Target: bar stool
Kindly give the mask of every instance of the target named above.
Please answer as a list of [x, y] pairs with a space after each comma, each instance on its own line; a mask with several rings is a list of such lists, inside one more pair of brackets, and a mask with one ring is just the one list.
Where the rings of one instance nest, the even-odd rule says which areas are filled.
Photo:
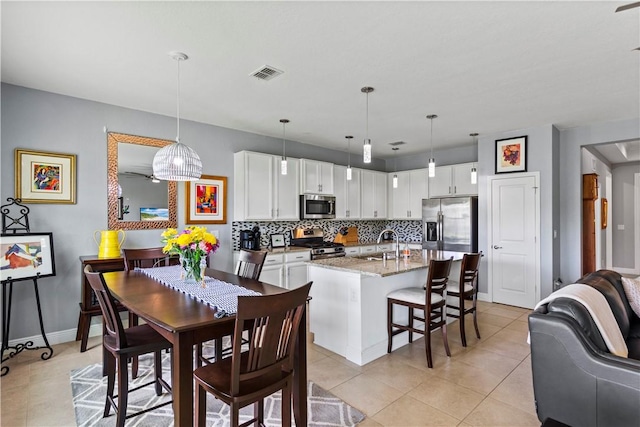
[[[480, 334], [477, 321], [477, 311], [476, 307], [477, 299], [477, 280], [479, 264], [483, 252], [478, 253], [470, 253], [464, 254], [460, 270], [460, 276], [458, 281], [449, 281], [446, 288], [447, 297], [451, 297], [447, 306], [447, 316], [459, 319], [460, 329], [460, 334], [463, 347], [467, 346], [465, 330], [464, 314], [473, 314], [473, 321], [477, 338], [480, 339]], [[472, 299], [472, 304], [470, 308], [465, 308], [465, 300]]]
[[[426, 286], [422, 288], [414, 287], [395, 290], [387, 295], [387, 309], [388, 353], [392, 352], [392, 340], [394, 336], [405, 331], [409, 331], [409, 343], [413, 342], [413, 332], [423, 334], [425, 338], [425, 344], [427, 363], [429, 368], [433, 367], [431, 347], [431, 331], [438, 328], [442, 329], [443, 340], [447, 356], [451, 356], [448, 344], [446, 328], [446, 304], [445, 293], [452, 262], [452, 258], [444, 260], [431, 259], [429, 265]], [[408, 324], [404, 326], [393, 322], [393, 305], [406, 306], [409, 311]], [[424, 330], [414, 328], [414, 320], [424, 321]], [[424, 318], [415, 315], [415, 309], [424, 311]]]

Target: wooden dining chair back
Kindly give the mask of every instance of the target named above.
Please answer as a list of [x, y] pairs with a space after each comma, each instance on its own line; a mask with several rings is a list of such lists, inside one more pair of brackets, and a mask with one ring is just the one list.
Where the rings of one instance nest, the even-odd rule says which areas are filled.
[[[136, 268], [147, 268], [167, 266], [180, 264], [180, 258], [176, 255], [169, 255], [163, 252], [162, 247], [154, 247], [152, 248], [128, 249], [123, 249], [125, 267], [125, 271], [133, 270]], [[137, 357], [133, 358], [132, 373], [132, 378], [138, 378], [139, 362]], [[139, 322], [138, 316], [133, 313], [129, 312], [129, 326], [137, 326]]]
[[258, 280], [267, 255], [267, 251], [256, 251], [241, 249], [239, 257], [235, 270], [235, 274], [247, 278]]
[[[459, 281], [450, 280], [447, 286], [447, 316], [459, 319], [460, 336], [463, 347], [467, 346], [464, 315], [468, 314], [472, 314], [474, 326], [477, 338], [480, 339], [480, 334], [477, 319], [477, 301], [478, 285], [477, 280], [480, 261], [483, 255], [481, 251], [478, 253], [470, 253], [464, 254], [460, 270]], [[471, 300], [470, 307], [467, 307], [468, 303], [464, 302]]]
[[[238, 297], [238, 307], [233, 338], [233, 346], [232, 357], [219, 360], [212, 364], [198, 368], [193, 372], [197, 387], [196, 392], [196, 426], [204, 426], [206, 418], [206, 392], [213, 394], [216, 398], [230, 405], [230, 426], [235, 427], [239, 426], [239, 409], [252, 403], [256, 405], [254, 412], [255, 418], [244, 425], [256, 422], [260, 425], [264, 425], [264, 398], [282, 389], [281, 410], [282, 426], [291, 426], [291, 404], [294, 349], [311, 284], [310, 282], [301, 287], [281, 294], [254, 297], [242, 296]], [[243, 330], [250, 329], [250, 338], [247, 351], [242, 351]]]
[[[239, 276], [251, 279], [258, 280], [267, 255], [267, 251], [256, 251], [241, 249], [234, 273]], [[197, 344], [197, 359], [199, 364], [203, 363], [207, 364], [211, 363], [215, 360], [225, 357], [231, 354], [232, 346], [223, 347], [223, 338], [216, 338], [214, 341], [214, 354], [210, 357], [204, 356], [203, 351], [203, 343]], [[246, 339], [242, 342], [245, 344], [248, 342]]]
[[[425, 348], [428, 368], [433, 368], [431, 345], [431, 331], [441, 327], [446, 354], [450, 357], [446, 327], [446, 304], [445, 293], [452, 262], [452, 258], [443, 260], [431, 259], [429, 263], [426, 285], [422, 288], [418, 287], [404, 288], [393, 291], [387, 295], [387, 313], [388, 353], [391, 353], [393, 346], [393, 336], [408, 331], [408, 342], [413, 343], [413, 333], [423, 334], [425, 338]], [[408, 307], [408, 324], [395, 323], [393, 319], [394, 305]], [[414, 326], [416, 320], [424, 323], [424, 329], [419, 329]], [[424, 312], [424, 317], [417, 315], [415, 310]]]
[[169, 255], [163, 252], [161, 247], [157, 247], [155, 248], [131, 249], [123, 249], [125, 268], [126, 271], [132, 270], [136, 268], [147, 268], [174, 265], [179, 265], [179, 257]]
[[[149, 385], [154, 384], [156, 395], [160, 396], [164, 387], [169, 393], [172, 389], [162, 378], [161, 350], [171, 348], [171, 343], [165, 339], [148, 325], [133, 326], [125, 329], [119, 316], [116, 302], [105, 283], [102, 273], [93, 271], [89, 264], [84, 268], [84, 273], [95, 294], [102, 312], [105, 323], [105, 334], [103, 338], [103, 347], [111, 357], [105, 357], [104, 363], [107, 380], [107, 391], [103, 417], [109, 416], [111, 406], [116, 412], [116, 426], [122, 427], [127, 419], [172, 403], [171, 399], [138, 412], [127, 415], [128, 393]], [[128, 359], [152, 352], [154, 353], [154, 380], [128, 390]], [[118, 374], [118, 394], [114, 397], [114, 392], [116, 369]], [[114, 398], [118, 399], [117, 405]]]

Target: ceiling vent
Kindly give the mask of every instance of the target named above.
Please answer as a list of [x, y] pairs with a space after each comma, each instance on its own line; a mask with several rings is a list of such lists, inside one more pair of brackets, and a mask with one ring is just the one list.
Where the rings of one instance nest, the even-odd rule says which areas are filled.
[[261, 80], [266, 80], [264, 81], [270, 80], [284, 73], [282, 71], [268, 65], [264, 65], [259, 68], [250, 74], [251, 75]]
[[388, 144], [394, 147], [401, 146], [399, 145], [404, 145], [407, 143], [403, 141], [395, 141], [397, 142], [392, 142]]

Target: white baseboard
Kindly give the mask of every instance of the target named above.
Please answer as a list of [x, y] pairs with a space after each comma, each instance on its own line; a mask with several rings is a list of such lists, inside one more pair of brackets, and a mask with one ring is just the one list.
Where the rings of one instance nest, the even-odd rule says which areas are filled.
[[[77, 329], [75, 328], [61, 331], [50, 332], [46, 334], [47, 339], [50, 345], [58, 344], [75, 341]], [[45, 344], [41, 335], [37, 335], [33, 336], [14, 339], [9, 341], [9, 346], [13, 346], [30, 341], [34, 342], [34, 346], [44, 346]], [[91, 324], [89, 332], [89, 337], [100, 336], [102, 333], [102, 322]], [[123, 322], [123, 326], [127, 327], [127, 321], [126, 318]]]
[[492, 302], [490, 298], [488, 293], [478, 292], [477, 297], [478, 300], [481, 301], [488, 302]]

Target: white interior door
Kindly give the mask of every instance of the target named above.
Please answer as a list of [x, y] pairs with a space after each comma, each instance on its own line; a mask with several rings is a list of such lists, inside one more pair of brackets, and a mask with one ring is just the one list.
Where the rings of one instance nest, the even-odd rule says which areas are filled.
[[527, 308], [533, 308], [538, 299], [539, 265], [539, 200], [537, 194], [537, 176], [532, 174], [518, 177], [495, 177], [490, 180], [490, 222], [489, 277], [492, 288], [492, 297], [494, 302]]

